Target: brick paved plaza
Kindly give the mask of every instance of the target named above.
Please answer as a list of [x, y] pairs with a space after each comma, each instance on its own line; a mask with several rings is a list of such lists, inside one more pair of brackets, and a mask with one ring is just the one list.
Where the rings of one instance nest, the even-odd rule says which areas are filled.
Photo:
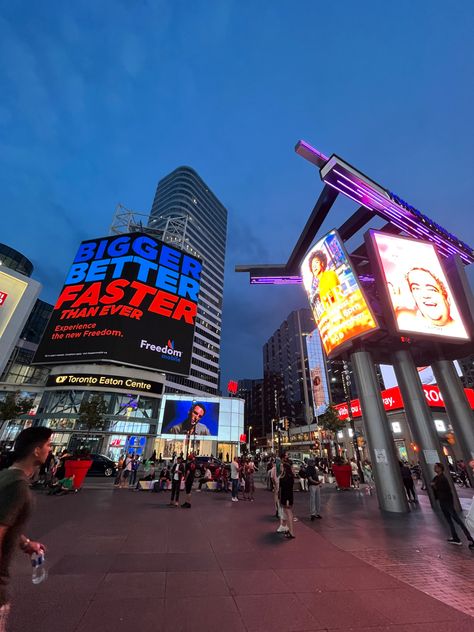
[[38, 493], [35, 514], [28, 533], [48, 544], [49, 579], [42, 585], [32, 585], [27, 560], [19, 555], [14, 566], [12, 632], [85, 631], [89, 632], [146, 631], [215, 631], [359, 630], [404, 632], [474, 631], [472, 588], [474, 580], [474, 555], [465, 547], [448, 547], [446, 529], [429, 507], [427, 499], [421, 497], [420, 508], [408, 516], [380, 517], [375, 498], [353, 492], [339, 493], [332, 489], [323, 490], [324, 520], [312, 522], [307, 517], [307, 494], [296, 493], [296, 540], [288, 541], [275, 533], [277, 523], [272, 514], [272, 494], [258, 488], [256, 502], [230, 503], [230, 496], [209, 492], [194, 494], [192, 510], [168, 508], [168, 495], [112, 489], [108, 480], [90, 480], [79, 494], [55, 498]]

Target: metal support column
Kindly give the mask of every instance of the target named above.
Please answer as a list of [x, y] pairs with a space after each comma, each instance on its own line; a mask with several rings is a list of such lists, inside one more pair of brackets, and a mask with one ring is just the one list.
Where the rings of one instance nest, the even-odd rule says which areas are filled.
[[384, 408], [372, 358], [368, 351], [358, 351], [351, 354], [350, 358], [358, 388], [367, 440], [371, 458], [380, 510], [396, 513], [407, 513], [409, 509], [407, 500], [395, 451], [395, 447]]
[[[399, 350], [392, 353], [393, 365], [404, 404], [407, 421], [413, 438], [419, 449], [419, 459], [423, 477], [426, 484], [428, 495], [433, 509], [438, 510], [439, 507], [430, 484], [435, 475], [434, 466], [438, 461], [445, 466], [445, 471], [449, 472], [447, 461], [442, 451], [432, 417], [426, 399], [415, 363], [411, 354], [408, 350]], [[456, 490], [449, 474], [447, 478], [450, 483], [456, 510], [461, 510]]]
[[474, 472], [469, 466], [469, 462], [474, 459], [474, 415], [469, 404], [463, 388], [462, 382], [457, 374], [454, 364], [451, 361], [439, 360], [431, 364], [435, 376], [437, 384], [441, 392], [449, 420], [455, 433], [462, 456], [467, 466], [466, 470], [472, 487], [474, 487]]

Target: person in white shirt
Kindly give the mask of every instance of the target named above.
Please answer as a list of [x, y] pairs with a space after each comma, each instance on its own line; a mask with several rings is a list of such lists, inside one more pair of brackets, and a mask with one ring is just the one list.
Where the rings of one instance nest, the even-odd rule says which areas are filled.
[[202, 491], [202, 485], [205, 483], [212, 482], [212, 475], [211, 470], [207, 466], [204, 473], [204, 476], [199, 479], [198, 492]]
[[239, 461], [236, 455], [231, 463], [231, 473], [232, 495], [232, 502], [238, 502], [238, 493], [240, 474], [240, 466]]
[[350, 461], [351, 470], [352, 482], [353, 486], [355, 489], [359, 489], [360, 482], [360, 478], [357, 463], [354, 457]]

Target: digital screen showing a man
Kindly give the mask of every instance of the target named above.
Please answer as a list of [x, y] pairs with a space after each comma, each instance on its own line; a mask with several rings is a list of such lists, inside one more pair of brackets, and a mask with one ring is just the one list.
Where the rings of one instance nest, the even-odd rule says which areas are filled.
[[332, 231], [316, 243], [306, 256], [301, 266], [301, 272], [303, 281], [324, 348], [328, 355], [343, 344], [355, 337], [376, 329], [377, 325], [361, 289], [344, 248], [342, 241], [336, 231]]
[[373, 239], [379, 258], [395, 319], [397, 328], [401, 332], [426, 334], [441, 338], [456, 338], [462, 340], [469, 340], [469, 336], [460, 315], [455, 299], [435, 248], [431, 243], [373, 232]]
[[219, 410], [219, 402], [206, 402], [195, 400], [175, 400], [167, 399], [165, 404], [162, 427], [162, 433], [177, 436], [189, 436], [204, 437], [217, 436], [218, 432]]

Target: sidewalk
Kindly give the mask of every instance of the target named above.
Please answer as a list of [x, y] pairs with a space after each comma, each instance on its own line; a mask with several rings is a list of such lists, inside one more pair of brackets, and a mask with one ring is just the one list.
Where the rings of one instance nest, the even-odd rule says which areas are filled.
[[[122, 630], [211, 632], [215, 631], [359, 630], [409, 632], [462, 632], [474, 629], [474, 619], [462, 612], [462, 603], [455, 609], [405, 583], [397, 570], [401, 564], [413, 575], [439, 573], [436, 563], [447, 572], [441, 576], [443, 590], [471, 592], [474, 556], [465, 548], [448, 549], [445, 530], [431, 511], [423, 507], [408, 517], [381, 518], [374, 497], [326, 490], [323, 496], [324, 520], [311, 522], [306, 518], [307, 494], [296, 494], [296, 540], [288, 541], [275, 533], [277, 522], [273, 516], [271, 493], [258, 489], [255, 502], [231, 503], [229, 496], [208, 492], [193, 495], [192, 510], [168, 508], [169, 495], [96, 488], [92, 486], [73, 496], [53, 497], [38, 495], [34, 519], [28, 533], [48, 544], [49, 579], [43, 585], [33, 586], [26, 559], [16, 559], [11, 632], [85, 631], [90, 632], [116, 632]], [[460, 584], [450, 585], [452, 574], [458, 572]], [[418, 546], [421, 558], [411, 551]]]

